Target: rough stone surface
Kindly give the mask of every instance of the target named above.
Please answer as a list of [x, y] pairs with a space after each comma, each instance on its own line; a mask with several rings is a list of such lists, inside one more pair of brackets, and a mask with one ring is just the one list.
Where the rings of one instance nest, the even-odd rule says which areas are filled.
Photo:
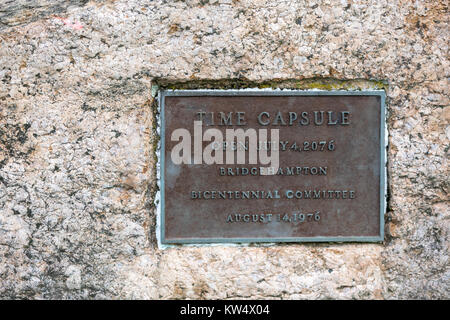
[[[448, 168], [450, 129], [448, 36], [448, 1], [297, 1], [236, 0], [176, 1], [20, 1], [0, 0], [0, 295], [1, 299], [24, 298], [72, 299], [147, 298], [243, 298], [326, 299], [330, 298], [387, 299], [450, 299]], [[158, 249], [155, 238], [155, 170], [154, 151], [155, 139], [152, 85], [193, 80], [211, 81], [237, 79], [251, 83], [288, 80], [292, 82], [311, 79], [316, 87], [326, 81], [383, 83], [387, 91], [389, 141], [388, 158], [389, 201], [386, 216], [386, 238], [383, 244], [286, 244], [274, 246], [219, 246]]]

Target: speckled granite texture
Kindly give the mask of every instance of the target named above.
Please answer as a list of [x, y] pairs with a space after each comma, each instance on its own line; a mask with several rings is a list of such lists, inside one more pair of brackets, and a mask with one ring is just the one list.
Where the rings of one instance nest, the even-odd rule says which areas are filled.
[[[20, 1], [0, 0], [0, 298], [59, 299], [187, 298], [362, 299], [450, 299], [449, 242], [449, 171], [448, 164], [450, 129], [448, 41], [449, 34], [447, 1], [293, 1], [238, 0], [170, 1]], [[156, 246], [154, 197], [156, 188], [155, 156], [155, 109], [151, 92], [154, 85], [169, 85], [189, 80], [194, 87], [242, 87], [267, 82], [274, 88], [288, 82], [288, 87], [355, 88], [382, 86], [386, 89], [389, 133], [388, 166], [388, 211], [385, 216], [386, 235], [384, 244], [285, 244], [274, 246], [240, 246], [179, 247], [162, 250]]]

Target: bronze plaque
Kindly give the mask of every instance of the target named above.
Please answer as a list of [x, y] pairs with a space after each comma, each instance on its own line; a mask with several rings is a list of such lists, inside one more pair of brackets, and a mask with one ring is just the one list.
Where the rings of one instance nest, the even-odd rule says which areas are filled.
[[[257, 242], [342, 242], [346, 241], [367, 242], [384, 241], [385, 178], [384, 91], [306, 91], [286, 90], [280, 91], [212, 90], [160, 91], [161, 123], [160, 183], [160, 238], [162, 243]], [[244, 139], [236, 138], [238, 134], [244, 133]]]

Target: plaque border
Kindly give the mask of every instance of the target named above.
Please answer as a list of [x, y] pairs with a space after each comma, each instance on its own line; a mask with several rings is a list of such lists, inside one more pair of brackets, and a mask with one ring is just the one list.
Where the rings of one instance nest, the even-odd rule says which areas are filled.
[[[158, 105], [160, 113], [159, 125], [160, 131], [160, 141], [159, 156], [158, 160], [160, 164], [159, 177], [160, 192], [159, 203], [159, 220], [160, 242], [165, 245], [178, 244], [203, 244], [254, 243], [295, 243], [334, 242], [364, 242], [371, 243], [384, 241], [384, 217], [386, 209], [387, 201], [386, 197], [387, 191], [386, 179], [387, 175], [386, 156], [386, 150], [387, 146], [386, 137], [386, 109], [385, 105], [386, 95], [385, 90], [306, 90], [284, 89], [255, 89], [232, 89], [228, 90], [216, 89], [180, 90], [158, 90]], [[165, 139], [164, 105], [166, 96], [280, 96], [380, 96], [380, 168], [380, 231], [378, 236], [369, 237], [365, 236], [358, 236], [328, 237], [324, 236], [314, 237], [244, 238], [201, 238], [179, 239], [165, 239], [165, 206], [164, 202], [165, 191], [164, 187]]]

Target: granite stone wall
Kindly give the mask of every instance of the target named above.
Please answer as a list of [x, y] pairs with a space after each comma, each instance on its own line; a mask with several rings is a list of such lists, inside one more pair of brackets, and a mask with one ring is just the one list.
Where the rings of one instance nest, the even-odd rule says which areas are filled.
[[[447, 1], [367, 0], [282, 1], [264, 0], [113, 1], [22, 1], [0, 0], [0, 299], [157, 299], [180, 298], [203, 299], [265, 298], [284, 299], [450, 299], [449, 236], [449, 173], [448, 162], [450, 133], [449, 80], [449, 17]], [[156, 124], [158, 111], [155, 98], [159, 88], [242, 88], [246, 87], [321, 89], [347, 89], [384, 88], [387, 94], [388, 162], [388, 209], [385, 216], [385, 241], [381, 244], [295, 244], [158, 248], [155, 234], [156, 156], [158, 138]]]

